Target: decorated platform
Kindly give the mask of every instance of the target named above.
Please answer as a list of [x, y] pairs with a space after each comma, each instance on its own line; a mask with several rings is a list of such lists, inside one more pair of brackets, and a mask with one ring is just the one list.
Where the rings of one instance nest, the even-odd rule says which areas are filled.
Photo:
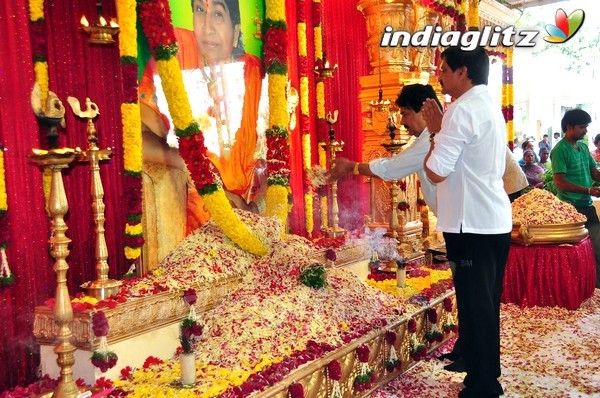
[[[325, 248], [298, 236], [282, 235], [280, 224], [273, 219], [263, 219], [250, 214], [241, 214], [271, 250], [265, 257], [256, 257], [240, 250], [213, 224], [208, 223], [185, 239], [157, 268], [144, 277], [125, 281], [118, 296], [99, 302], [87, 297], [73, 299], [75, 311], [73, 329], [77, 346], [74, 377], [83, 379], [85, 384], [115, 389], [114, 395], [141, 396], [245, 396], [252, 394], [286, 397], [291, 391], [302, 389], [309, 396], [327, 396], [337, 384], [343, 396], [363, 396], [380, 384], [407, 370], [427, 352], [451, 337], [456, 329], [456, 312], [450, 272], [447, 265], [428, 269], [421, 264], [408, 265], [406, 287], [398, 288], [395, 274], [381, 274], [369, 266], [370, 246], [359, 235], [345, 241], [333, 241]], [[191, 310], [182, 297], [191, 291], [195, 294], [194, 307], [204, 333], [195, 345], [196, 383], [185, 388], [181, 386], [179, 323]], [[36, 336], [42, 345], [43, 371], [52, 374], [49, 368], [56, 357], [52, 352], [51, 300], [36, 312]], [[101, 310], [107, 319], [106, 335], [110, 348], [119, 358], [117, 363], [100, 370], [88, 360], [99, 344], [93, 317]], [[352, 269], [371, 270], [367, 284]], [[323, 280], [321, 285], [311, 284], [314, 278]]]

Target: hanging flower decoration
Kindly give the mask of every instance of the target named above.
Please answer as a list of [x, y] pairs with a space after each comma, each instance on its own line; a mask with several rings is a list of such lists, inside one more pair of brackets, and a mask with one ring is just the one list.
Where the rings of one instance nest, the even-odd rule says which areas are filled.
[[327, 373], [329, 377], [332, 381], [332, 391], [328, 398], [342, 398], [341, 388], [339, 382], [342, 376], [341, 364], [337, 360], [333, 360], [327, 364]]
[[287, 110], [286, 88], [287, 82], [287, 54], [288, 40], [286, 20], [285, 2], [280, 0], [266, 0], [266, 18], [262, 25], [264, 41], [264, 55], [266, 70], [268, 74], [268, 94], [270, 107], [269, 118], [269, 123], [272, 127], [265, 132], [267, 140], [267, 160], [268, 186], [266, 196], [266, 216], [276, 216], [281, 222], [286, 227], [289, 208], [289, 149], [287, 139], [289, 135], [287, 128], [289, 121]]
[[130, 266], [131, 274], [139, 263], [141, 255], [141, 249], [144, 243], [142, 223], [142, 139], [140, 110], [138, 102], [137, 67], [137, 55], [136, 0], [118, 0], [116, 4], [117, 16], [121, 24], [119, 38], [119, 47], [124, 101], [121, 105], [123, 135], [124, 193], [124, 209], [127, 220], [124, 233], [124, 254]]
[[[4, 148], [0, 143], [0, 258], [1, 263], [0, 274], [0, 286], [10, 286], [15, 280], [15, 274], [11, 272], [6, 254], [6, 249], [9, 244], [9, 229], [8, 206], [6, 187], [4, 160]], [[0, 131], [0, 140], [2, 139]]]
[[[309, 101], [310, 91], [309, 87], [308, 48], [307, 30], [305, 12], [305, 4], [304, 0], [297, 0], [296, 5], [298, 49], [298, 70], [300, 78], [300, 89], [299, 93], [300, 99], [300, 131], [302, 135], [302, 144], [303, 164], [304, 178], [306, 179], [309, 171], [312, 167], [312, 153], [310, 127], [310, 110]], [[311, 190], [307, 184], [304, 188], [305, 228], [308, 235], [311, 238], [314, 227], [313, 213], [314, 209], [313, 194]]]
[[94, 366], [99, 368], [103, 373], [115, 366], [118, 360], [117, 354], [109, 350], [107, 340], [107, 336], [109, 332], [109, 324], [105, 314], [103, 311], [97, 311], [92, 317], [92, 327], [94, 335], [99, 338], [99, 347], [93, 351], [91, 361]]
[[445, 297], [443, 301], [443, 306], [445, 311], [447, 312], [451, 312], [453, 308], [453, 302], [451, 297]]
[[373, 384], [376, 380], [376, 375], [374, 371], [370, 369], [368, 364], [370, 353], [369, 347], [365, 344], [358, 346], [356, 352], [357, 357], [360, 363], [360, 367], [359, 374], [355, 378], [353, 384], [353, 389], [359, 392], [365, 391], [371, 388]]
[[506, 48], [506, 56], [503, 63], [502, 72], [502, 112], [506, 123], [507, 135], [507, 140], [512, 151], [513, 148], [514, 134], [514, 97], [513, 74], [513, 48]]
[[[157, 66], [177, 136], [180, 138], [180, 152], [190, 172], [195, 187], [203, 198], [205, 205], [213, 220], [233, 242], [243, 249], [256, 255], [265, 255], [268, 251], [264, 244], [256, 237], [234, 212], [223, 190], [221, 182], [206, 155], [206, 150], [202, 134], [197, 123], [193, 118], [189, 101], [185, 88], [181, 71], [176, 55], [178, 51], [168, 0], [138, 0], [138, 10], [143, 30], [148, 39], [149, 46], [157, 62]], [[285, 84], [281, 90], [285, 94]], [[274, 100], [271, 104], [281, 103]]]
[[291, 384], [288, 389], [290, 398], [304, 398], [305, 396], [303, 386], [301, 383], [294, 382], [296, 383]]
[[267, 216], [276, 216], [284, 227], [287, 223], [288, 207], [288, 195], [290, 171], [289, 166], [289, 152], [288, 141], [289, 132], [284, 127], [274, 126], [265, 131], [267, 146], [267, 182], [268, 186], [267, 193]]
[[417, 333], [416, 335], [417, 327], [416, 320], [411, 317], [408, 321], [407, 326], [407, 330], [410, 334], [410, 343], [409, 354], [411, 358], [415, 361], [422, 359], [427, 354], [426, 346], [417, 339]]
[[441, 342], [443, 339], [443, 334], [439, 330], [437, 326], [438, 316], [437, 312], [435, 308], [428, 308], [426, 311], [426, 315], [430, 326], [426, 332], [425, 336], [428, 342], [432, 343], [435, 341]]
[[390, 346], [390, 350], [389, 354], [388, 359], [384, 361], [384, 365], [387, 371], [391, 372], [396, 369], [401, 369], [402, 364], [399, 358], [398, 358], [396, 350], [394, 346], [398, 337], [394, 331], [387, 330], [384, 335], [385, 340]]
[[456, 323], [452, 314], [449, 314], [446, 320], [442, 326], [443, 329], [446, 334], [448, 334], [453, 331], [455, 334], [458, 330], [458, 326]]
[[409, 203], [405, 201], [400, 201], [397, 206], [397, 209], [401, 211], [404, 211], [409, 209], [410, 207]]

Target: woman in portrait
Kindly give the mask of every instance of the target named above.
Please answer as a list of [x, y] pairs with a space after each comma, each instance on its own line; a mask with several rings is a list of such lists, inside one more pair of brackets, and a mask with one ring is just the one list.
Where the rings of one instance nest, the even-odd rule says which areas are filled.
[[[209, 159], [219, 172], [229, 199], [235, 207], [257, 211], [257, 206], [253, 202], [265, 184], [263, 168], [255, 168], [258, 136], [257, 122], [264, 69], [259, 58], [245, 52], [242, 38], [239, 0], [192, 0], [193, 30], [175, 27], [175, 33], [179, 49], [177, 56], [183, 75], [193, 114], [205, 136]], [[157, 97], [156, 64], [152, 58], [146, 67], [139, 86], [142, 124], [144, 129], [144, 158], [149, 161], [158, 156], [178, 167], [185, 167], [177, 151], [168, 150], [168, 155], [164, 156], [167, 134], [171, 127], [167, 116], [163, 114], [166, 110]], [[201, 198], [192, 189], [189, 200], [188, 213], [192, 215], [192, 225], [187, 228], [192, 229], [208, 218], [202, 207]]]

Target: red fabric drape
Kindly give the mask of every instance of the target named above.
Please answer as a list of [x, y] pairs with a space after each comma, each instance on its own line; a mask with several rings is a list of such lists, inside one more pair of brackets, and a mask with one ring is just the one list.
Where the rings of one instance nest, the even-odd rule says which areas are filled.
[[502, 302], [518, 304], [523, 307], [544, 306], [557, 306], [573, 310], [578, 309], [582, 302], [593, 295], [595, 287], [596, 273], [594, 253], [591, 241], [589, 237], [579, 243], [571, 245], [544, 245], [523, 246], [515, 244], [511, 245], [507, 262], [503, 284]]
[[[334, 125], [337, 139], [345, 142], [344, 150], [338, 155], [361, 161], [364, 134], [361, 130], [361, 116], [358, 95], [360, 90], [359, 77], [370, 73], [366, 45], [366, 25], [364, 17], [357, 9], [355, 2], [326, 0], [322, 3], [323, 17], [322, 15], [323, 46], [329, 61], [340, 66], [332, 78], [325, 81], [326, 111], [339, 110], [338, 122]], [[340, 227], [350, 230], [361, 227], [364, 215], [368, 213], [368, 188], [359, 177], [349, 176], [340, 180], [338, 185], [339, 223]], [[299, 131], [293, 131], [291, 145], [292, 187], [294, 206], [290, 215], [290, 225], [294, 233], [305, 235], [301, 136]], [[286, 0], [289, 48], [289, 77], [294, 87], [299, 87], [299, 80], [296, 23], [297, 0]], [[310, 101], [311, 114], [310, 121], [311, 127], [312, 163], [317, 165], [317, 126], [315, 88], [315, 76], [312, 72], [308, 77], [312, 97]], [[314, 39], [310, 0], [306, 0], [304, 4], [307, 29], [307, 50], [310, 71], [314, 66]], [[315, 196], [314, 204], [315, 216], [315, 230], [319, 230], [319, 199]], [[300, 111], [298, 106], [297, 112], [298, 124], [300, 121]]]
[[[343, 141], [345, 145], [342, 152], [337, 155], [361, 162], [364, 139], [364, 133], [361, 129], [361, 109], [358, 97], [360, 90], [359, 77], [369, 74], [368, 52], [366, 47], [367, 35], [365, 18], [358, 10], [355, 1], [332, 1], [324, 0], [323, 5], [324, 16], [323, 29], [324, 47], [329, 61], [338, 64], [339, 68], [332, 79], [327, 80], [326, 95], [327, 111], [339, 110], [338, 122], [334, 126], [337, 139]], [[368, 213], [368, 186], [363, 183], [363, 177], [348, 176], [339, 180], [338, 186], [339, 222], [340, 227], [350, 230], [358, 228], [363, 225], [363, 216]]]
[[[41, 170], [26, 158], [33, 148], [43, 147], [44, 143], [29, 100], [34, 78], [29, 31], [28, 0], [0, 1], [0, 23], [4, 40], [0, 48], [0, 124], [2, 143], [6, 148], [5, 161], [10, 227], [10, 245], [7, 250], [9, 265], [18, 278], [12, 286], [0, 290], [0, 373], [0, 391], [30, 382], [36, 375], [36, 368], [39, 364], [38, 349], [32, 337], [32, 326], [34, 307], [55, 294], [55, 276], [48, 246], [50, 223], [45, 213]], [[118, 46], [90, 46], [86, 36], [77, 28], [82, 15], [95, 16], [95, 2], [76, 2], [57, 0], [47, 0], [45, 10], [47, 25], [48, 57], [50, 89], [56, 93], [66, 107], [66, 129], [60, 131], [59, 146], [87, 148], [85, 122], [75, 118], [67, 102], [67, 96], [77, 97], [83, 104], [87, 96], [98, 105], [101, 114], [95, 121], [101, 148], [114, 147], [112, 159], [100, 166], [105, 193], [106, 239], [109, 257], [110, 277], [117, 278], [126, 271], [122, 248], [124, 224], [121, 196], [122, 152], [122, 134], [120, 108], [122, 100]], [[67, 261], [70, 267], [68, 274], [69, 291], [73, 295], [82, 290], [78, 287], [84, 282], [95, 278], [95, 234], [91, 211], [89, 166], [84, 163], [73, 165], [62, 174], [70, 210], [65, 219], [68, 227], [66, 234], [72, 241]], [[114, 2], [104, 1], [104, 14], [110, 16], [115, 16]]]

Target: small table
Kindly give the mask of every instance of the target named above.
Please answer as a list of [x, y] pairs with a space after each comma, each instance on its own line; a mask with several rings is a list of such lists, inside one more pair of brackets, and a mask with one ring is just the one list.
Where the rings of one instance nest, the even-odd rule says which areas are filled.
[[589, 236], [577, 244], [541, 245], [524, 246], [511, 243], [503, 285], [502, 303], [514, 303], [523, 307], [544, 306], [557, 306], [569, 309], [577, 309], [585, 299], [591, 297], [595, 289], [596, 273], [594, 252], [591, 241]]

